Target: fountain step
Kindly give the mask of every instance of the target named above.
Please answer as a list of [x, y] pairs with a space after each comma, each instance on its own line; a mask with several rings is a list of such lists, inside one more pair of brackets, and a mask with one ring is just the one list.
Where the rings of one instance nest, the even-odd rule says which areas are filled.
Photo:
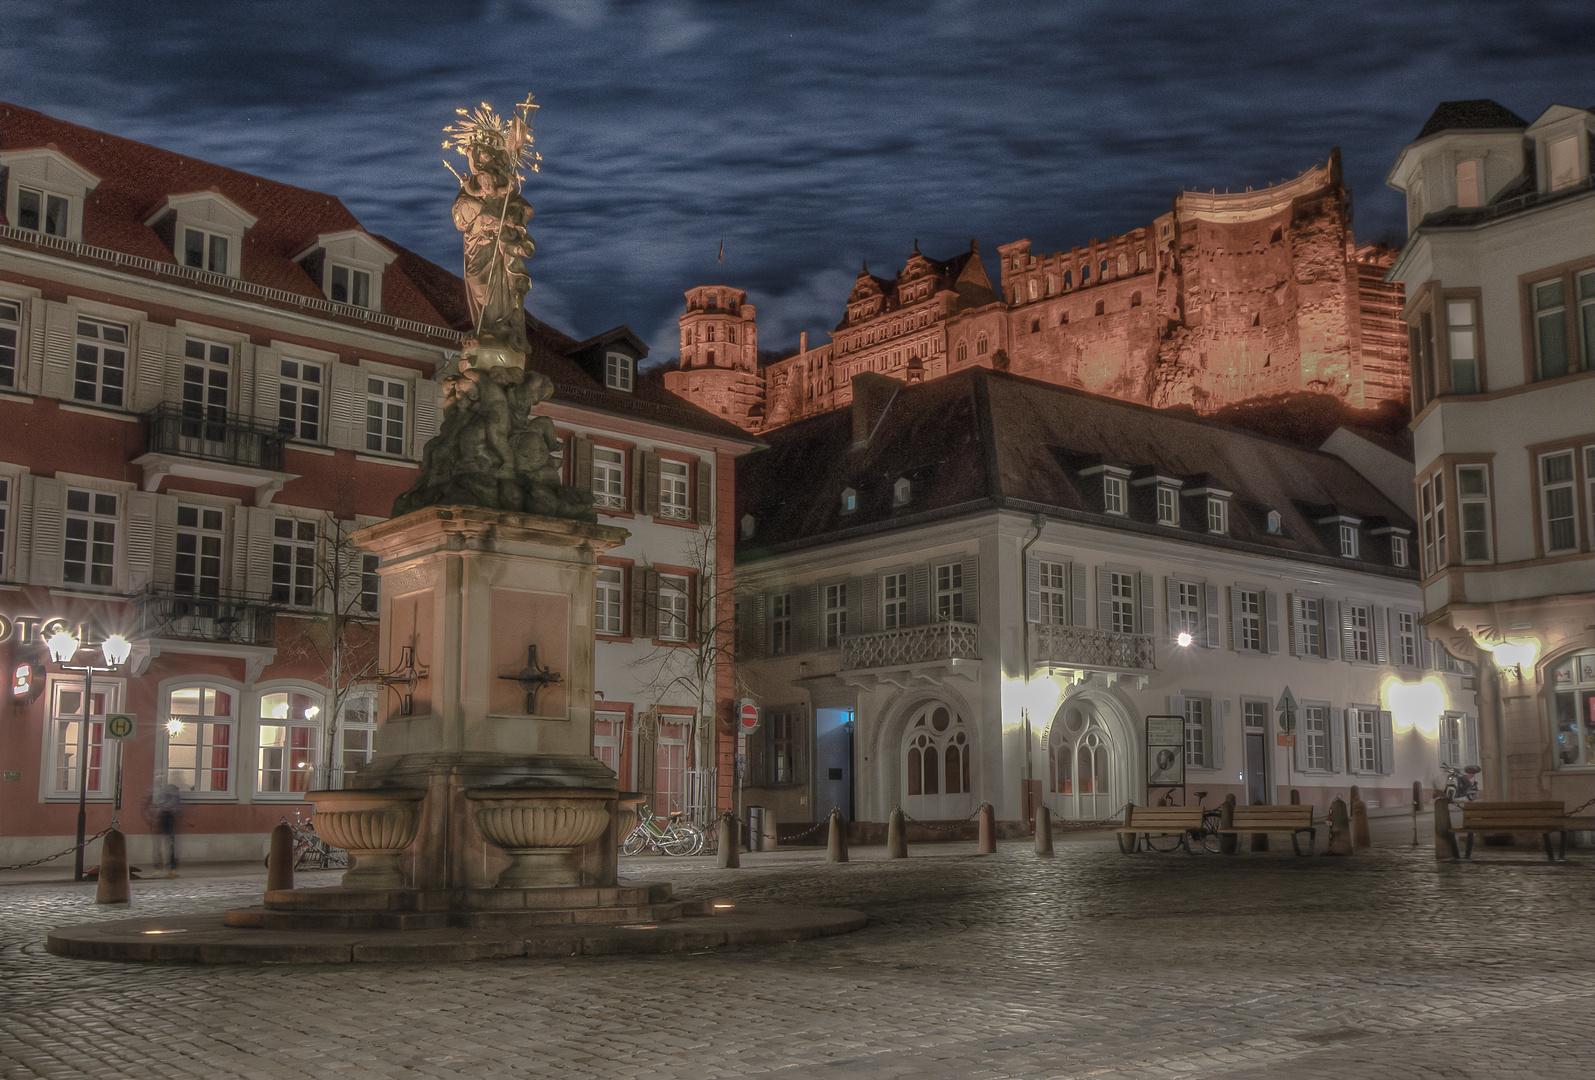
[[681, 919], [689, 907], [693, 916], [709, 914], [701, 903], [665, 902], [582, 908], [553, 908], [483, 911], [402, 912], [398, 911], [284, 911], [266, 907], [254, 907], [226, 911], [224, 925], [237, 928], [275, 930], [423, 930], [447, 928], [518, 930], [564, 926], [591, 926], [633, 923], [658, 923]]
[[519, 889], [395, 890], [353, 890], [339, 887], [268, 891], [263, 899], [267, 909], [285, 912], [404, 912], [417, 913], [471, 910], [484, 911], [547, 910], [625, 906], [670, 902], [673, 891], [669, 883], [636, 882], [604, 887], [581, 886]]

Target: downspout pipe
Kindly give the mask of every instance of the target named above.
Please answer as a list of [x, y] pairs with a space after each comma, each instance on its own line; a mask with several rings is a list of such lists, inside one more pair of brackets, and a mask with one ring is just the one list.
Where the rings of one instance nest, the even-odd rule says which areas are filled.
[[[1023, 643], [1024, 683], [1027, 688], [1031, 677], [1031, 659], [1029, 646], [1028, 591], [1028, 551], [1039, 538], [1046, 524], [1046, 517], [1042, 512], [1035, 512], [1030, 523], [1036, 532], [1021, 547], [1021, 575], [1020, 579], [1022, 639]], [[1031, 736], [1028, 712], [1028, 692], [1025, 708], [1025, 747], [1026, 781], [1030, 780]]]

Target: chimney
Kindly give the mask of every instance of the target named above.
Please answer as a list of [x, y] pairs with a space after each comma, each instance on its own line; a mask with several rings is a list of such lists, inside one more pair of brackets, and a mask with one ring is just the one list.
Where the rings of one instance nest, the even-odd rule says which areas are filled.
[[808, 336], [806, 331], [800, 332], [800, 354], [808, 352], [808, 347], [807, 340]]
[[893, 399], [902, 386], [898, 380], [874, 372], [863, 372], [854, 376], [851, 381], [852, 396], [851, 409], [854, 448], [867, 444], [880, 424]]

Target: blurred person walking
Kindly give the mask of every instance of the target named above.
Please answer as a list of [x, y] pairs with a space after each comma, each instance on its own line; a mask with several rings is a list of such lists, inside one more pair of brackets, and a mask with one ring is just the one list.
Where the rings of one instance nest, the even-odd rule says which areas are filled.
[[165, 776], [158, 776], [145, 796], [143, 808], [144, 816], [154, 833], [164, 837], [164, 843], [157, 841], [156, 861], [158, 868], [164, 868], [166, 877], [177, 878], [176, 834], [184, 803], [178, 788], [166, 782]]

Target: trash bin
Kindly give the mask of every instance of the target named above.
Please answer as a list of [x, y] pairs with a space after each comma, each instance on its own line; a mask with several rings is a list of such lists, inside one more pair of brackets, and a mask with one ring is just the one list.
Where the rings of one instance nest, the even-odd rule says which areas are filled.
[[747, 846], [749, 851], [765, 851], [764, 840], [764, 829], [765, 811], [763, 806], [750, 806], [745, 807], [746, 821], [745, 820]]

